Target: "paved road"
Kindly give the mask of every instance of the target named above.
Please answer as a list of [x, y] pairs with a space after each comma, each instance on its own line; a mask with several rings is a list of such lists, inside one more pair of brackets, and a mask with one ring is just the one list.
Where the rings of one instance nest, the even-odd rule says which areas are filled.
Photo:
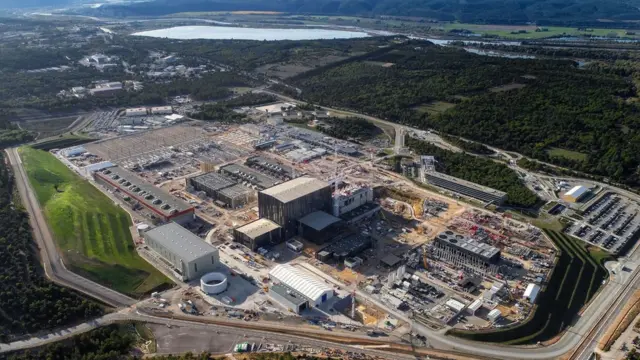
[[72, 288], [112, 306], [117, 307], [129, 306], [135, 303], [135, 300], [80, 276], [68, 270], [60, 257], [49, 228], [43, 215], [39, 204], [31, 187], [16, 148], [6, 150], [14, 172], [16, 184], [23, 203], [29, 214], [34, 237], [38, 245], [45, 272], [47, 277], [58, 284]]

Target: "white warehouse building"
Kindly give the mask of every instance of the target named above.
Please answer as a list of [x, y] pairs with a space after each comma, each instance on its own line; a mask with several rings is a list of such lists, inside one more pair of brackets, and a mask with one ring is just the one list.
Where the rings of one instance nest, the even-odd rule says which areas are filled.
[[[318, 307], [334, 296], [333, 288], [313, 275], [295, 267], [287, 264], [279, 264], [270, 271], [269, 276], [272, 281], [281, 285], [279, 286], [272, 286], [269, 293], [276, 301], [288, 308], [293, 310], [297, 313], [309, 307]], [[287, 291], [277, 291], [284, 286]]]
[[213, 271], [219, 265], [219, 253], [217, 249], [175, 222], [171, 222], [166, 224], [145, 232], [143, 236], [147, 245], [170, 263], [173, 267], [175, 272], [185, 281], [198, 278]]
[[170, 106], [163, 106], [161, 107], [152, 107], [151, 110], [151, 114], [158, 115], [168, 115], [173, 113], [173, 108]]
[[128, 117], [139, 116], [143, 116], [147, 115], [147, 109], [143, 107], [139, 108], [134, 108], [126, 109], [125, 114]]

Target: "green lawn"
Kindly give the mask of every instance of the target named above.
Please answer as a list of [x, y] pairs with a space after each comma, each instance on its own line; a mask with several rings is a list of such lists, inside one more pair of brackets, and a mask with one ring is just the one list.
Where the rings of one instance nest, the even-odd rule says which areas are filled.
[[139, 256], [135, 250], [130, 232], [131, 220], [127, 213], [87, 181], [78, 176], [50, 153], [23, 146], [20, 150], [21, 157], [33, 188], [42, 207], [57, 244], [65, 260], [65, 264], [73, 271], [120, 292], [136, 297], [147, 293], [161, 286], [167, 286], [171, 284], [167, 278]]
[[558, 148], [552, 148], [546, 151], [550, 156], [555, 157], [563, 157], [571, 160], [580, 161], [586, 161], [588, 156], [588, 155], [583, 153], [564, 149]]

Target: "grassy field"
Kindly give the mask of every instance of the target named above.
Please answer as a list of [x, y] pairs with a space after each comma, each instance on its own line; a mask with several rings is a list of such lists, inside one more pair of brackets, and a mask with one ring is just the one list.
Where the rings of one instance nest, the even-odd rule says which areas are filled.
[[563, 157], [571, 160], [580, 161], [586, 161], [588, 156], [588, 155], [583, 153], [564, 149], [558, 148], [552, 148], [547, 151], [547, 152], [550, 156], [555, 157]]
[[120, 292], [136, 297], [147, 293], [159, 287], [170, 286], [170, 280], [136, 254], [129, 228], [131, 224], [128, 214], [88, 182], [74, 173], [52, 155], [44, 151], [23, 147], [20, 152], [26, 171], [49, 224], [58, 247], [64, 257], [66, 266], [75, 272]]

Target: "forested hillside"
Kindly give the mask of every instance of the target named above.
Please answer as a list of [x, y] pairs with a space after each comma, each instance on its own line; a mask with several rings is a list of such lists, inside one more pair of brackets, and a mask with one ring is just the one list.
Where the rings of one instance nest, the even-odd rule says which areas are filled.
[[27, 214], [12, 202], [13, 188], [10, 175], [4, 164], [4, 153], [0, 153], [0, 222], [0, 290], [0, 341], [5, 341], [16, 335], [50, 329], [67, 325], [85, 319], [101, 315], [103, 310], [97, 304], [82, 297], [75, 292], [59, 286], [45, 279], [38, 259]]
[[418, 17], [449, 21], [456, 20], [463, 22], [513, 24], [524, 24], [534, 22], [541, 24], [557, 23], [566, 24], [593, 23], [601, 19], [631, 20], [640, 18], [637, 0], [566, 0], [562, 1], [548, 0], [485, 0], [463, 1], [419, 0], [280, 0], [276, 1], [258, 0], [156, 0], [151, 2], [144, 2], [127, 5], [118, 4], [91, 9], [92, 14], [108, 16], [119, 15], [132, 16], [163, 15], [181, 12], [206, 11], [275, 11], [298, 14], [318, 14], [379, 16], [384, 15]]
[[[637, 106], [629, 100], [636, 95], [633, 84], [615, 73], [579, 68], [569, 61], [507, 59], [474, 55], [458, 49], [444, 48], [421, 42], [411, 42], [403, 48], [391, 50], [385, 54], [377, 54], [363, 60], [315, 70], [293, 79], [293, 83], [302, 89], [302, 98], [317, 104], [353, 109], [361, 112], [424, 129], [433, 128], [439, 131], [485, 143], [584, 172], [595, 174], [635, 187], [640, 187], [640, 177], [637, 170], [640, 163], [640, 113]], [[434, 105], [445, 104], [448, 110], [437, 112], [431, 111]]]

